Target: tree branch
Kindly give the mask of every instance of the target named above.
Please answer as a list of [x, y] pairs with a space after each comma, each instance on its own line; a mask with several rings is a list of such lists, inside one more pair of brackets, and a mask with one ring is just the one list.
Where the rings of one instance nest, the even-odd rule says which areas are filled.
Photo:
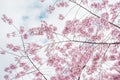
[[72, 40], [70, 41], [74, 42], [78, 42], [82, 43], [95, 44], [120, 44], [120, 42], [96, 42], [84, 41]]

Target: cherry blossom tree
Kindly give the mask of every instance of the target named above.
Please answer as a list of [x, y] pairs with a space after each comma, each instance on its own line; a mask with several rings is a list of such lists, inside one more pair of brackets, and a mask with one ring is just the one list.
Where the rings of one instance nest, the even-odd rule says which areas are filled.
[[[37, 27], [30, 28], [26, 30], [24, 26], [20, 26], [19, 28], [15, 25], [12, 19], [8, 17], [4, 14], [1, 18], [4, 22], [9, 24], [11, 26], [16, 29], [15, 31], [7, 34], [7, 38], [9, 39], [14, 38], [19, 38], [20, 42], [20, 44], [9, 43], [7, 44], [6, 45], [7, 50], [1, 47], [0, 52], [1, 56], [10, 54], [14, 56], [14, 63], [12, 63], [7, 67], [3, 70], [7, 73], [4, 75], [4, 79], [7, 80], [22, 80], [30, 76], [30, 80], [120, 80], [120, 23], [120, 13], [119, 15], [120, 7], [120, 1], [118, 0], [114, 0], [112, 3], [112, 0], [56, 0], [53, 5], [49, 5], [47, 9], [47, 11], [49, 15], [53, 15], [58, 11], [56, 20], [54, 20], [60, 23], [64, 23], [62, 30], [60, 29], [61, 25], [56, 25], [47, 21], [43, 20], [40, 21], [40, 25]], [[41, 40], [43, 36], [47, 38], [47, 43], [40, 43], [40, 38]], [[47, 1], [45, 0], [40, 0], [43, 5]], [[37, 39], [34, 41], [29, 41], [30, 38]], [[62, 11], [57, 10], [63, 10], [63, 8], [67, 12], [63, 13]], [[75, 16], [71, 18], [73, 19], [68, 19], [72, 16]], [[73, 9], [77, 9], [76, 11]], [[45, 68], [45, 70], [42, 69]]]

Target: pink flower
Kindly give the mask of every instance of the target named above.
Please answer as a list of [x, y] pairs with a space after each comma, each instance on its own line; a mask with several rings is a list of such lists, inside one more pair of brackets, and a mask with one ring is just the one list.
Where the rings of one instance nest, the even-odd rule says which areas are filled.
[[16, 52], [21, 49], [20, 48], [19, 46], [14, 46], [12, 50], [15, 52]]
[[59, 19], [62, 20], [64, 19], [64, 16], [61, 14], [59, 14]]
[[101, 16], [103, 18], [107, 20], [108, 20], [109, 16], [110, 15], [106, 12], [104, 13], [102, 13]]
[[29, 45], [28, 43], [27, 49], [28, 53], [32, 54], [36, 54], [36, 51], [41, 48], [41, 46], [35, 43], [30, 43]]
[[0, 51], [0, 54], [5, 54], [7, 52], [3, 51]]
[[51, 13], [55, 10], [55, 7], [50, 5], [49, 6], [48, 10], [50, 14]]
[[14, 46], [11, 44], [7, 44], [7, 48], [12, 49]]
[[92, 26], [91, 28], [88, 28], [88, 33], [93, 33], [94, 30]]
[[101, 35], [95, 35], [90, 38], [94, 41], [99, 40], [101, 39]]
[[99, 3], [93, 3], [92, 2], [91, 7], [98, 9], [96, 10], [101, 10], [102, 9], [102, 5]]
[[57, 80], [57, 78], [53, 76], [49, 79], [52, 80]]
[[24, 34], [23, 37], [24, 39], [28, 39], [28, 34]]
[[8, 19], [8, 23], [9, 25], [13, 24], [13, 20], [12, 19]]
[[10, 64], [10, 69], [14, 70], [15, 69], [18, 67], [14, 66], [16, 65]]
[[30, 67], [27, 65], [23, 66], [24, 71], [25, 70], [28, 70]]
[[9, 80], [9, 75], [6, 75], [4, 76], [5, 80]]
[[52, 66], [55, 60], [55, 58], [49, 58], [47, 62], [47, 66], [48, 65]]
[[114, 31], [113, 29], [111, 33], [112, 37], [113, 37], [119, 40], [120, 40], [120, 30], [116, 29], [114, 29]]
[[20, 26], [20, 28], [19, 32], [22, 34], [24, 31], [24, 27], [22, 26]]
[[66, 43], [65, 45], [66, 49], [69, 49], [72, 45], [72, 43]]
[[116, 59], [115, 55], [110, 55], [109, 58], [111, 61], [116, 60]]
[[26, 63], [22, 62], [21, 64], [20, 62], [20, 67], [22, 67], [26, 65]]
[[17, 73], [15, 77], [15, 79], [20, 78], [20, 76], [21, 78], [20, 73]]
[[3, 15], [1, 19], [6, 23], [6, 21], [9, 25], [13, 24], [13, 20], [9, 18], [4, 14]]
[[37, 73], [35, 73], [36, 78], [37, 77], [41, 77], [41, 75], [38, 71]]
[[42, 64], [42, 59], [37, 55], [36, 55], [32, 58], [35, 62], [36, 60], [41, 66]]
[[23, 75], [24, 77], [25, 73], [24, 71], [20, 71], [19, 73], [22, 77]]
[[4, 71], [6, 72], [9, 72], [10, 68], [8, 67], [6, 68], [5, 69]]
[[68, 7], [69, 6], [67, 2], [64, 2], [65, 7]]
[[60, 3], [59, 3], [61, 7], [64, 7], [65, 6], [64, 2]]
[[64, 34], [68, 34], [70, 31], [71, 30], [67, 27], [66, 26], [62, 33]]

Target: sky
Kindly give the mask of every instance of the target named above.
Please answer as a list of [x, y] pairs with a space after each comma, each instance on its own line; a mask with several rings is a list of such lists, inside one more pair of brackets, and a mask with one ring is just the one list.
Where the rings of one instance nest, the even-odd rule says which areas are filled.
[[[42, 5], [39, 0], [28, 0], [30, 1], [26, 0], [0, 0], [0, 16], [1, 18], [3, 14], [5, 14], [9, 17], [13, 19], [14, 23], [17, 27], [21, 26], [25, 26], [26, 29], [30, 28], [28, 27], [33, 27], [33, 26], [35, 27], [40, 25], [40, 20], [44, 18], [47, 18], [46, 9], [42, 7], [47, 7], [48, 2], [47, 4], [46, 2], [46, 5]], [[5, 47], [6, 45], [4, 44], [11, 42], [11, 39], [7, 39], [6, 37], [6, 33], [8, 33], [15, 30], [14, 28], [5, 23], [0, 19], [0, 29], [1, 27], [0, 32], [0, 47], [6, 48]], [[4, 80], [2, 76], [5, 74], [3, 70], [5, 70], [3, 69], [9, 65], [9, 63], [13, 62], [13, 56], [11, 55], [3, 55], [1, 56], [0, 57], [0, 80]], [[18, 43], [19, 45], [19, 40], [17, 39], [12, 39], [13, 42], [17, 44]]]

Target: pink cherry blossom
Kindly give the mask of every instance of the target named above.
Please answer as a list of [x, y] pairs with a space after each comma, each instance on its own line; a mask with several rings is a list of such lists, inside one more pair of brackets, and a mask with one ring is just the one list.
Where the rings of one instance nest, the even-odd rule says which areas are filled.
[[[11, 32], [6, 33], [8, 41], [6, 40], [5, 39], [6, 43], [5, 49], [1, 43], [0, 51], [0, 55], [5, 57], [6, 56], [12, 56], [13, 62], [7, 63], [6, 62], [6, 66], [4, 70], [5, 74], [3, 76], [5, 80], [20, 80], [24, 78], [30, 78], [30, 80], [119, 80], [120, 68], [119, 70], [120, 62], [120, 27], [119, 22], [120, 18], [119, 14], [120, 6], [120, 2], [118, 1], [114, 1], [114, 3], [109, 0], [67, 0], [69, 1], [63, 0], [53, 2], [53, 4], [48, 4], [48, 0], [39, 0], [43, 4], [40, 4], [45, 6], [47, 2], [47, 7], [43, 7], [46, 12], [47, 17], [39, 21], [38, 25], [36, 26], [27, 27], [26, 25], [20, 26], [21, 25], [15, 26], [16, 24], [14, 23], [12, 18], [10, 18], [4, 14], [1, 16], [2, 21], [10, 25], [12, 27], [6, 28], [11, 28]], [[42, 40], [46, 40], [45, 42], [43, 41], [42, 43]], [[42, 10], [43, 8], [41, 8], [41, 12]], [[14, 41], [17, 40], [19, 41]]]

